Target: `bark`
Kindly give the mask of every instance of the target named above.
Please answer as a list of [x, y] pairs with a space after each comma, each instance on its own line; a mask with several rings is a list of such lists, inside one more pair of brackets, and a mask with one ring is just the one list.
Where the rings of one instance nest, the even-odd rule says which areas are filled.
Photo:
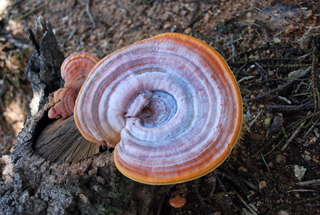
[[[2, 158], [7, 164], [3, 172], [3, 180], [1, 184], [0, 198], [0, 214], [148, 214], [152, 208], [161, 208], [161, 201], [164, 193], [168, 192], [171, 186], [154, 186], [141, 184], [133, 181], [125, 177], [116, 169], [113, 159], [113, 153], [108, 150], [77, 162], [64, 162], [60, 160], [57, 162], [52, 162], [36, 153], [33, 147], [38, 135], [39, 131], [48, 124], [47, 110], [42, 110], [28, 119], [24, 128], [18, 136], [16, 140], [16, 145], [12, 153]], [[74, 141], [71, 145], [77, 145], [79, 141]], [[52, 144], [53, 148], [56, 144]]]
[[[112, 150], [94, 145], [82, 137], [78, 131], [72, 118], [65, 120], [51, 120], [47, 117], [49, 105], [27, 119], [24, 127], [17, 137], [15, 146], [11, 154], [3, 156], [0, 160], [1, 179], [0, 184], [0, 214], [30, 214], [34, 215], [51, 214], [150, 214], [152, 210], [159, 214], [165, 195], [172, 186], [155, 186], [140, 184], [125, 177], [115, 168]], [[50, 28], [46, 28], [39, 40], [39, 47], [37, 47], [36, 36], [32, 39], [35, 50], [30, 58], [26, 74], [32, 78], [34, 91], [41, 90], [41, 98], [37, 104], [37, 108], [42, 108], [47, 100], [47, 95], [57, 87], [60, 80], [56, 73], [61, 63], [56, 41]], [[55, 50], [48, 54], [45, 50]], [[51, 26], [47, 21], [46, 27]]]
[[29, 59], [25, 74], [28, 78], [28, 79], [32, 84], [33, 94], [33, 98], [31, 104], [30, 103], [32, 115], [43, 108], [48, 101], [48, 96], [49, 94], [63, 86], [63, 80], [60, 73], [60, 67], [64, 59], [64, 55], [60, 50], [52, 30], [50, 23], [45, 21], [40, 15], [36, 21], [35, 26], [33, 30], [29, 29], [29, 39], [33, 47], [33, 50], [30, 58]]

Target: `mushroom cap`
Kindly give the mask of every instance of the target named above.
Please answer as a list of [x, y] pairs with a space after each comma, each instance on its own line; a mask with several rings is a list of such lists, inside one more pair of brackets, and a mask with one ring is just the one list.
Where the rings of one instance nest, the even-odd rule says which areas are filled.
[[97, 63], [90, 73], [81, 89], [75, 105], [75, 121], [78, 128], [84, 137], [89, 140], [104, 145], [115, 146], [114, 157], [115, 163], [120, 172], [132, 179], [147, 184], [171, 184], [191, 180], [205, 175], [220, 165], [229, 155], [239, 136], [242, 123], [242, 101], [239, 88], [233, 75], [224, 59], [212, 47], [197, 39], [186, 35], [175, 33], [164, 33], [149, 39], [134, 43], [106, 57]]
[[56, 103], [49, 111], [48, 114], [49, 118], [56, 118], [60, 116], [63, 118], [67, 118], [73, 115], [74, 107], [76, 99], [78, 95], [80, 89], [83, 83], [87, 77], [90, 71], [99, 60], [97, 57], [89, 53], [84, 52], [80, 53], [76, 53], [71, 55], [65, 59], [61, 66], [61, 76], [65, 82], [64, 87], [58, 90], [53, 93], [53, 102]]
[[181, 195], [177, 193], [177, 194], [174, 195], [176, 196], [169, 199], [169, 203], [172, 207], [176, 208], [180, 208], [184, 206], [186, 203], [186, 198], [182, 197]]

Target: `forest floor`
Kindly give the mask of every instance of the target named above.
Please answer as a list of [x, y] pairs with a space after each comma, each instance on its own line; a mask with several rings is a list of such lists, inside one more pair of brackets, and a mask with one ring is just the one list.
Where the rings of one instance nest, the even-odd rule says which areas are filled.
[[32, 89], [24, 73], [32, 48], [28, 39], [27, 29], [33, 27], [36, 17], [40, 15], [50, 22], [62, 52], [67, 56], [75, 52], [85, 51], [92, 53], [101, 58], [134, 42], [166, 32], [179, 32], [193, 36], [206, 42], [213, 47], [226, 59], [238, 82], [243, 99], [245, 121], [243, 138], [227, 160], [215, 171], [191, 183], [174, 186], [173, 191], [182, 190], [187, 200], [186, 205], [178, 209], [172, 208], [167, 201], [171, 194], [168, 195], [162, 209], [154, 213], [163, 214], [320, 214], [320, 117], [320, 103], [318, 59], [320, 55], [320, 4], [315, 1], [283, 0], [272, 0], [268, 1], [254, 0], [171, 1], [167, 0], [81, 0], [39, 0], [17, 1], [0, 0], [0, 117], [0, 154], [9, 154], [16, 136], [23, 126], [24, 121], [30, 113], [29, 104], [32, 97]]

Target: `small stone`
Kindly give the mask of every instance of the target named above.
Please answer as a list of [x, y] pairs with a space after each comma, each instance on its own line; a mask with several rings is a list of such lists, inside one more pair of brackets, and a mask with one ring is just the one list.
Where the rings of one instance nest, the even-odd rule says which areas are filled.
[[99, 176], [97, 176], [97, 181], [101, 184], [105, 184], [105, 179], [103, 177]]
[[276, 161], [277, 163], [281, 163], [286, 161], [286, 157], [284, 155], [280, 154], [279, 154], [277, 155], [276, 156]]
[[189, 35], [190, 34], [192, 30], [190, 26], [189, 28], [185, 29], [184, 33]]
[[273, 38], [273, 42], [276, 44], [278, 44], [282, 41], [278, 38]]
[[169, 14], [167, 13], [163, 13], [161, 17], [161, 20], [166, 21], [168, 20], [169, 16]]
[[316, 137], [312, 137], [314, 138], [311, 138], [309, 143], [316, 143], [317, 142], [317, 138]]
[[268, 167], [273, 168], [274, 168], [274, 163], [273, 162], [269, 162], [268, 165]]
[[271, 117], [267, 117], [264, 121], [264, 124], [268, 127], [270, 127], [272, 119]]
[[290, 215], [287, 211], [283, 210], [281, 210], [276, 214], [281, 215]]
[[281, 129], [282, 125], [283, 125], [284, 121], [283, 117], [279, 116], [275, 116], [272, 123], [270, 127], [273, 132], [276, 132]]
[[308, 11], [305, 18], [308, 19], [312, 17], [313, 13], [313, 11], [312, 10], [308, 10]]
[[178, 14], [180, 9], [180, 8], [179, 4], [174, 4], [176, 5], [172, 8], [172, 12], [176, 14]]
[[300, 181], [303, 177], [307, 169], [306, 168], [302, 166], [294, 165], [294, 173], [298, 180]]
[[155, 14], [157, 7], [155, 4], [154, 6], [150, 8], [149, 12], [147, 14], [148, 17], [153, 17]]
[[166, 29], [170, 29], [172, 26], [172, 24], [168, 22], [164, 24], [163, 28]]
[[80, 29], [80, 33], [84, 33], [86, 30], [86, 25], [84, 24], [82, 25], [81, 25]]
[[291, 33], [295, 30], [295, 26], [292, 24], [289, 25], [285, 28], [284, 33], [287, 34]]
[[274, 76], [275, 72], [271, 70], [269, 70], [268, 73], [270, 76]]
[[265, 181], [261, 181], [260, 183], [259, 181], [259, 188], [260, 190], [266, 187], [266, 182]]
[[210, 17], [211, 17], [207, 12], [204, 17], [204, 22], [207, 23], [210, 21]]
[[248, 169], [244, 168], [246, 167], [240, 166], [238, 169], [239, 172], [248, 172]]
[[312, 37], [308, 35], [304, 35], [300, 40], [300, 43], [299, 44], [301, 49], [304, 50], [308, 49], [309, 45], [311, 41]]
[[237, 11], [241, 9], [242, 8], [242, 4], [240, 3], [236, 4], [234, 4], [233, 9], [235, 11]]
[[300, 70], [296, 70], [291, 72], [288, 74], [288, 78], [297, 78], [302, 74], [303, 70], [301, 68]]
[[304, 155], [304, 159], [307, 161], [310, 161], [312, 159], [310, 155]]
[[185, 7], [191, 12], [195, 11], [197, 6], [196, 3], [190, 3], [192, 4], [188, 3], [184, 5], [186, 6]]

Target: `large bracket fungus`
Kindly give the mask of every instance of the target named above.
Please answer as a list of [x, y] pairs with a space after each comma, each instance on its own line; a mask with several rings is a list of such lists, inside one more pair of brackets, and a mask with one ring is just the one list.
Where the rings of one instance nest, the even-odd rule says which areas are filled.
[[84, 137], [90, 141], [103, 145], [115, 146], [114, 157], [116, 166], [123, 174], [132, 179], [146, 184], [169, 184], [183, 182], [197, 178], [208, 173], [220, 165], [227, 157], [238, 139], [242, 122], [242, 100], [236, 80], [223, 58], [211, 47], [202, 41], [186, 35], [175, 33], [166, 33], [133, 44], [110, 55], [99, 61], [91, 71], [79, 92], [74, 111], [76, 125]]

